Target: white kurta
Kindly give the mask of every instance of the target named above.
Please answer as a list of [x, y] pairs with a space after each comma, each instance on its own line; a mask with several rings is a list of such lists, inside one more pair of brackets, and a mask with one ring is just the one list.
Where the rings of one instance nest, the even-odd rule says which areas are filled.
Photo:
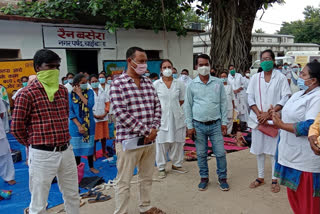
[[[269, 83], [265, 82], [264, 76], [264, 72], [258, 73], [253, 75], [250, 81], [247, 91], [248, 96], [252, 97], [255, 104], [260, 111], [262, 103], [262, 111], [266, 113], [272, 104], [274, 107], [278, 104], [284, 107], [284, 98], [291, 94], [290, 88], [286, 78], [283, 74], [274, 70]], [[277, 143], [278, 137], [273, 138], [264, 134], [257, 130], [258, 122], [256, 114], [251, 110], [248, 120], [248, 125], [252, 130], [252, 143], [251, 147], [250, 152], [257, 155], [261, 154], [265, 154], [274, 155], [276, 150]], [[261, 89], [261, 98], [260, 100], [259, 85], [259, 79], [260, 77]], [[252, 103], [248, 102], [252, 107]]]
[[[281, 165], [289, 167], [297, 170], [314, 173], [320, 173], [320, 156], [315, 155], [310, 146], [307, 136], [302, 136], [296, 137], [295, 133], [288, 132], [282, 129], [280, 135], [279, 149], [279, 153], [278, 160]], [[303, 95], [304, 91], [300, 91], [292, 95], [284, 107], [282, 111], [282, 119], [284, 123], [296, 123], [308, 120], [314, 120], [319, 112], [320, 110], [320, 88], [318, 87], [307, 94]]]
[[[246, 121], [248, 119], [246, 118], [247, 112], [247, 107], [246, 100], [245, 98], [246, 94], [245, 90], [243, 90], [237, 94], [235, 94], [235, 101], [234, 99], [236, 109], [239, 113], [239, 118]], [[241, 74], [237, 73], [233, 77], [230, 73], [228, 76], [228, 84], [231, 85], [233, 90], [236, 90], [242, 87], [243, 88], [245, 88], [245, 81]]]
[[184, 100], [185, 88], [184, 83], [175, 79], [173, 81], [169, 90], [161, 78], [154, 82], [154, 86], [157, 92], [161, 105], [162, 114], [161, 119], [161, 125], [158, 133], [156, 141], [158, 143], [169, 143], [180, 142], [184, 143], [186, 134], [186, 127], [184, 113], [182, 108], [178, 102]]

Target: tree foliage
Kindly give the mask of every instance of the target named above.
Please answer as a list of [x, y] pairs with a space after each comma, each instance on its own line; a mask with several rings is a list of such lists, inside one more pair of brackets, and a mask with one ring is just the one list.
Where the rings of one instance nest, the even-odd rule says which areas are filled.
[[11, 15], [16, 15], [39, 18], [59, 19], [63, 19], [85, 21], [95, 16], [95, 21], [104, 21], [107, 29], [111, 32], [113, 32], [118, 28], [123, 28], [127, 29], [134, 28], [143, 28], [152, 29], [156, 31], [166, 28], [166, 30], [173, 30], [177, 31], [178, 35], [186, 35], [185, 22], [185, 11], [189, 11], [191, 8], [190, 3], [193, 1], [177, 0], [163, 0], [164, 6], [162, 8], [162, 1], [156, 0], [47, 0], [49, 1], [32, 2], [20, 1], [16, 7], [9, 5], [1, 9], [3, 13]]
[[256, 28], [255, 33], [265, 33], [265, 31], [261, 28], [257, 29]]
[[307, 6], [304, 10], [303, 14], [304, 14], [305, 18], [304, 20], [300, 20], [291, 22], [286, 22], [282, 23], [282, 25], [281, 29], [276, 33], [283, 34], [289, 34], [295, 36], [295, 42], [306, 43], [315, 43], [320, 44], [320, 8], [315, 8], [311, 6]]

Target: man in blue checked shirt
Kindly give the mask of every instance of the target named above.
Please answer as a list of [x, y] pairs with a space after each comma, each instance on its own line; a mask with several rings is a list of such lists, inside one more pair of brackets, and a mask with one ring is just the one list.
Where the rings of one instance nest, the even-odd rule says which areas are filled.
[[199, 74], [190, 84], [186, 91], [184, 108], [188, 132], [188, 137], [195, 140], [198, 162], [199, 171], [201, 180], [198, 186], [199, 190], [202, 191], [206, 190], [209, 182], [209, 173], [207, 160], [208, 144], [208, 137], [212, 143], [213, 151], [216, 157], [217, 163], [218, 182], [221, 190], [226, 191], [230, 190], [227, 181], [227, 167], [226, 156], [224, 148], [224, 142], [223, 137], [227, 132], [227, 102], [226, 95], [223, 84], [219, 79], [210, 75], [210, 57], [205, 54], [197, 56], [196, 63], [196, 68]]

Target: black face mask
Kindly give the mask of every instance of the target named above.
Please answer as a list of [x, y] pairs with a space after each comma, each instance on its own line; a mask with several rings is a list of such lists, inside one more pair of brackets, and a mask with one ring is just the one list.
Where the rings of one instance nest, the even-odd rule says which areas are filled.
[[215, 76], [215, 73], [213, 72], [210, 73], [211, 76]]

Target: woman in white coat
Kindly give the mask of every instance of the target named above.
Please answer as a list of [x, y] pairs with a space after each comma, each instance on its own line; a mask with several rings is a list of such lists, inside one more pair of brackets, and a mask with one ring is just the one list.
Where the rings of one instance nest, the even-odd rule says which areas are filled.
[[280, 187], [274, 174], [274, 166], [275, 164], [274, 157], [276, 150], [278, 138], [277, 131], [279, 130], [273, 129], [274, 136], [271, 129], [265, 130], [269, 122], [270, 125], [271, 117], [270, 106], [275, 106], [274, 110], [277, 112], [280, 111], [287, 101], [291, 93], [290, 89], [285, 76], [273, 69], [274, 68], [275, 56], [272, 50], [265, 50], [260, 54], [261, 64], [263, 71], [252, 76], [249, 83], [247, 91], [248, 97], [248, 102], [251, 109], [249, 118], [248, 125], [252, 130], [252, 143], [250, 152], [257, 156], [258, 178], [250, 184], [250, 188], [255, 188], [263, 184], [264, 184], [264, 174], [265, 156], [270, 154], [272, 163], [272, 180], [271, 191], [275, 193], [280, 191]]
[[184, 115], [183, 111], [181, 107], [184, 101], [185, 87], [184, 83], [180, 81], [173, 78], [172, 75], [173, 63], [169, 60], [163, 60], [160, 65], [160, 69], [162, 74], [162, 78], [154, 82], [154, 86], [156, 90], [161, 103], [161, 108], [162, 112], [161, 123], [160, 129], [157, 135], [156, 142], [156, 161], [159, 172], [159, 178], [166, 178], [166, 173], [165, 169], [167, 160], [167, 153], [172, 163], [172, 170], [182, 173], [188, 172], [182, 167], [184, 156], [184, 146], [186, 134], [186, 128]]

